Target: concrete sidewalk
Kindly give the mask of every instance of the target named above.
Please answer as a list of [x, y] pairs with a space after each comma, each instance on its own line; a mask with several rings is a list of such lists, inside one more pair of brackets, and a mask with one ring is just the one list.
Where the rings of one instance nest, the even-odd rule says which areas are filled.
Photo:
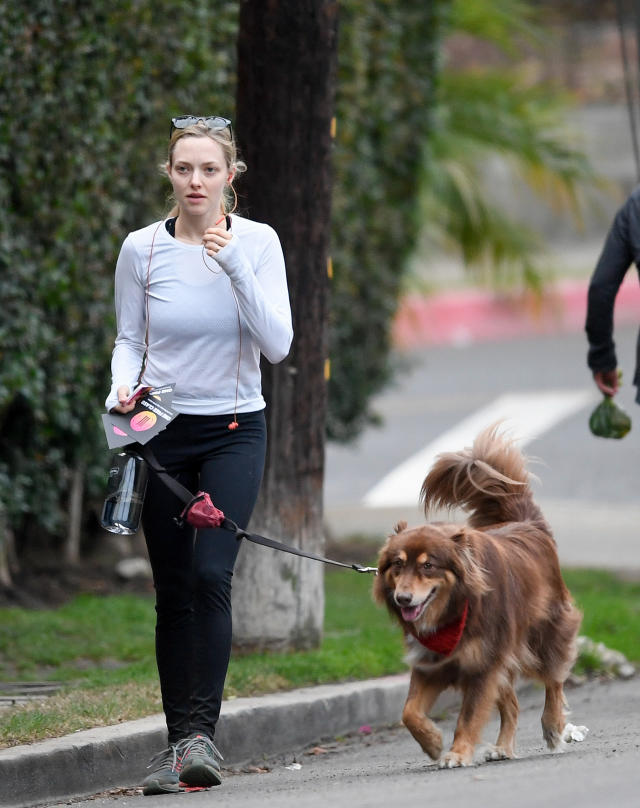
[[[224, 702], [215, 740], [225, 758], [224, 765], [230, 767], [301, 749], [309, 745], [352, 732], [366, 725], [373, 727], [397, 723], [400, 719], [408, 685], [408, 674], [365, 681], [322, 686], [252, 698], [241, 698]], [[94, 794], [113, 788], [141, 785], [149, 758], [167, 745], [164, 716], [160, 715], [98, 729], [78, 732], [61, 738], [0, 750], [0, 805], [4, 808], [25, 808]], [[455, 702], [455, 693], [443, 693], [438, 709], [444, 709]]]

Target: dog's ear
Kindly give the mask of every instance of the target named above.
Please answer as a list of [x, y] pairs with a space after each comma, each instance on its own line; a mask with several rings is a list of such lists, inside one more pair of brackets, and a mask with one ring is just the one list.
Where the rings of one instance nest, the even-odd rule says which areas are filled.
[[468, 546], [469, 542], [469, 537], [464, 527], [460, 526], [456, 526], [455, 532], [449, 535], [449, 539], [455, 543], [460, 547]]
[[389, 548], [392, 536], [388, 537], [378, 554], [378, 577], [386, 571], [390, 565], [391, 561], [389, 550]]
[[372, 588], [372, 597], [375, 602], [382, 605], [387, 604], [387, 595], [384, 574], [379, 571], [377, 575], [375, 576]]
[[480, 595], [488, 592], [491, 588], [487, 580], [485, 571], [480, 565], [474, 551], [473, 532], [469, 532], [463, 528], [457, 528], [455, 532], [451, 534], [450, 539], [455, 545], [454, 561], [458, 576], [464, 585], [475, 594]]
[[407, 521], [403, 520], [400, 520], [394, 527], [394, 531], [396, 534], [400, 533], [406, 529], [408, 525]]
[[392, 537], [389, 537], [379, 551], [378, 560], [378, 570], [373, 583], [372, 593], [374, 601], [382, 604], [386, 602], [386, 587], [385, 574], [391, 564], [391, 554], [389, 550], [390, 542]]

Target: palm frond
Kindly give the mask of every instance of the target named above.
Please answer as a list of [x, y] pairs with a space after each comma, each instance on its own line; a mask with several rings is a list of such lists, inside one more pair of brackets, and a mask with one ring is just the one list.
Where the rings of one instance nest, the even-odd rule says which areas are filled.
[[[488, 189], [492, 181], [491, 168], [497, 156], [541, 199], [556, 211], [569, 213], [578, 227], [582, 224], [587, 189], [600, 182], [580, 146], [580, 138], [566, 123], [570, 100], [567, 95], [548, 85], [530, 86], [517, 68], [508, 71], [492, 69], [465, 71], [446, 69], [441, 78], [434, 130], [427, 148], [420, 204], [427, 238], [442, 246], [458, 250], [469, 268], [480, 268], [480, 274], [500, 283], [519, 277], [525, 285], [539, 288], [543, 278], [535, 262], [542, 250], [542, 237], [498, 206]], [[528, 2], [517, 0], [455, 0], [453, 25], [500, 44], [516, 30], [527, 34], [535, 19]]]
[[541, 23], [538, 10], [527, 0], [452, 0], [450, 23], [452, 30], [470, 35], [491, 43], [508, 55], [515, 55], [523, 41], [540, 42], [544, 36], [544, 29]]

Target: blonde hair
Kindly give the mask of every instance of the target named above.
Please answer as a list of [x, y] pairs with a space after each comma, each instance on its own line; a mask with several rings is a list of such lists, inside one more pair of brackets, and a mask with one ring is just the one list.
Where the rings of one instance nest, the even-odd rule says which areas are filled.
[[[213, 131], [203, 123], [197, 123], [183, 129], [173, 129], [169, 143], [167, 161], [162, 167], [162, 173], [166, 175], [166, 166], [172, 166], [173, 156], [176, 145], [183, 137], [208, 137], [221, 147], [228, 172], [233, 171], [235, 176], [245, 171], [247, 167], [245, 163], [239, 159], [236, 145], [230, 127]], [[223, 194], [222, 211], [225, 215], [234, 212], [237, 206], [237, 196], [232, 180], [225, 187]], [[169, 198], [172, 206], [168, 216], [173, 217], [178, 215], [179, 207], [171, 194]]]

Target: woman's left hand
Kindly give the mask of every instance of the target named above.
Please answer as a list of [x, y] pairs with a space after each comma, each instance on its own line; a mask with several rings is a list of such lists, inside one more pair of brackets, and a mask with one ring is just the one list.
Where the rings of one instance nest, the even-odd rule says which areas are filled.
[[232, 232], [223, 227], [218, 226], [208, 228], [205, 232], [203, 238], [203, 243], [207, 254], [211, 257], [213, 257], [230, 242], [233, 236]]

